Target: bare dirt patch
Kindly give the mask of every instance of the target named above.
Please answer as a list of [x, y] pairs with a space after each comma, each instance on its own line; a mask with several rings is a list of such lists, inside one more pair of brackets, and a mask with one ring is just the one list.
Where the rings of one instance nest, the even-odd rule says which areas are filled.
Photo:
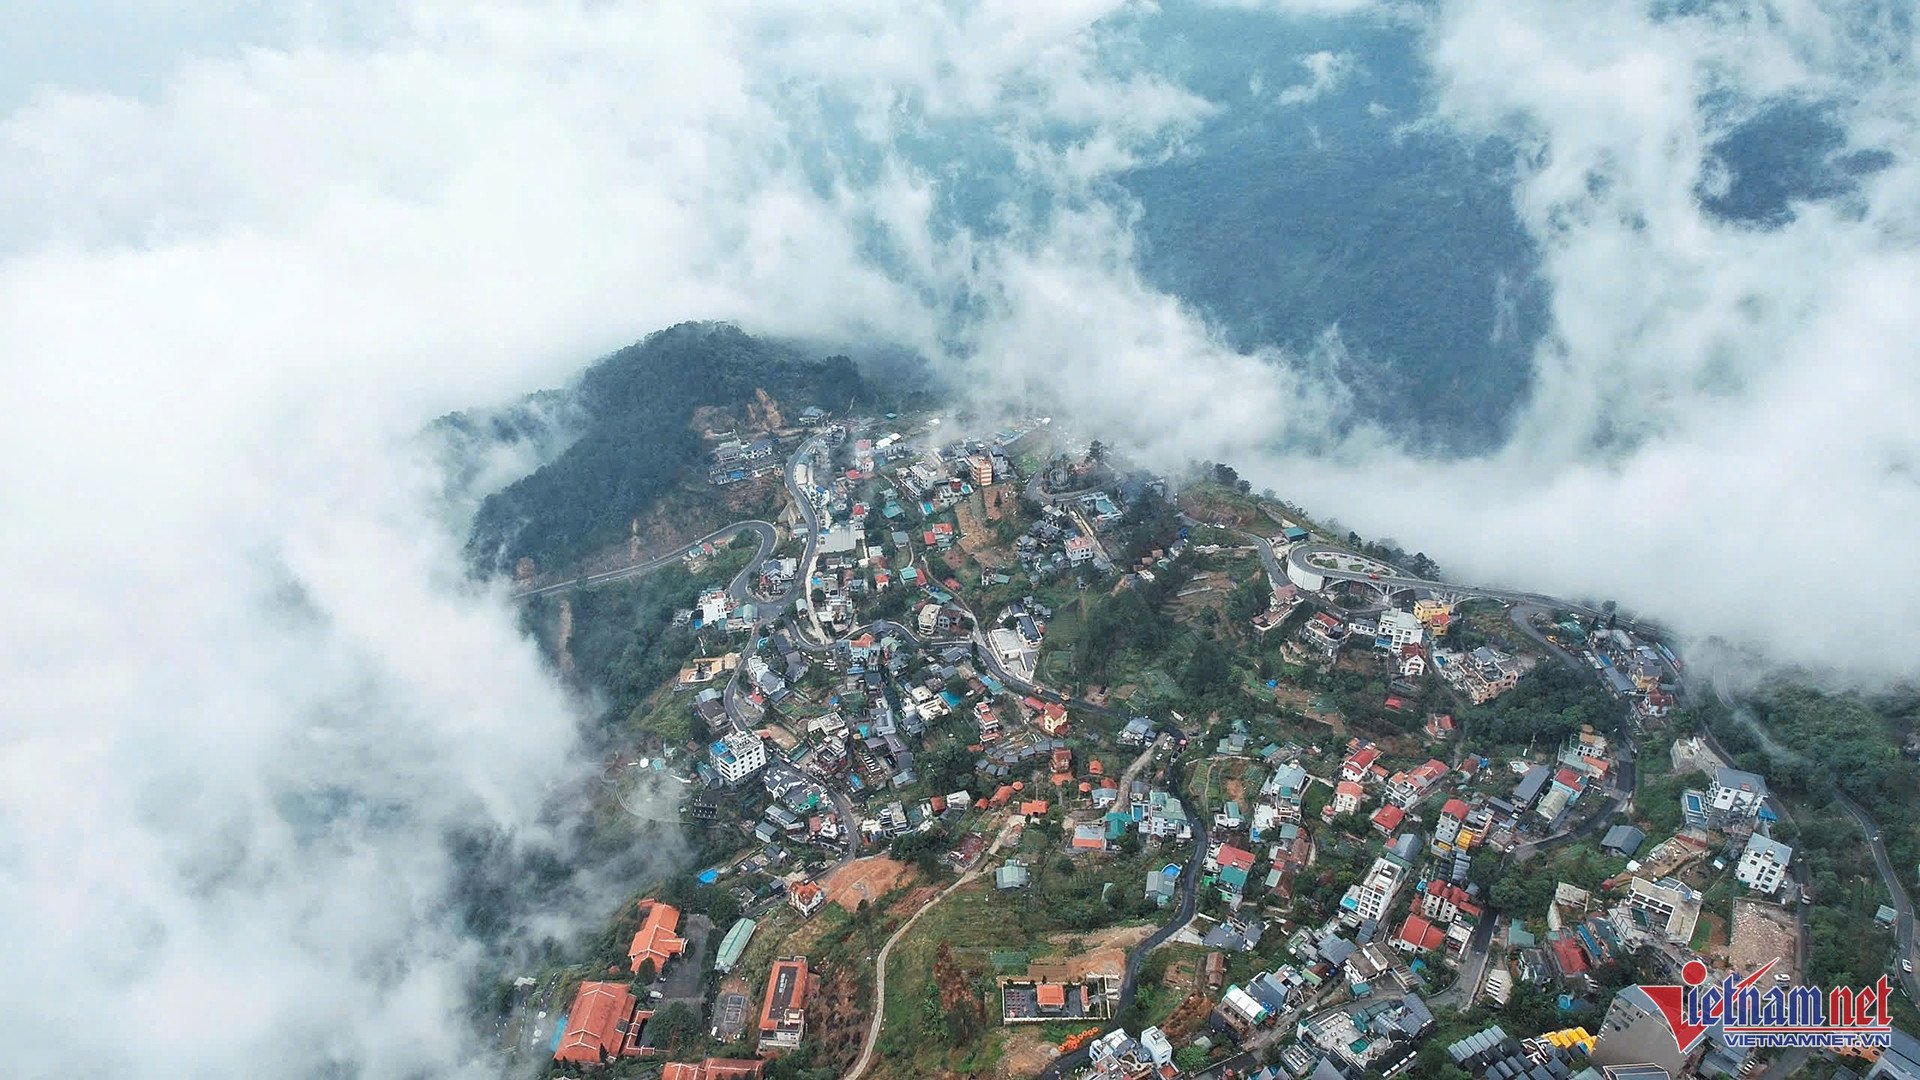
[[[977, 497], [961, 501], [955, 508], [959, 547], [982, 568], [995, 570], [1004, 568], [1013, 562], [1013, 555], [998, 543], [992, 531], [982, 520]], [[988, 510], [988, 517], [995, 517], [993, 511]]]
[[1074, 948], [1078, 950], [1064, 958], [1073, 979], [1095, 974], [1106, 974], [1118, 977], [1124, 973], [1128, 953], [1154, 931], [1152, 926], [1114, 928], [1087, 934], [1060, 933], [1049, 936], [1049, 943], [1064, 948]]
[[1800, 975], [1795, 965], [1798, 954], [1798, 925], [1792, 914], [1774, 905], [1745, 899], [1734, 902], [1731, 941], [1726, 951], [1729, 964], [1740, 975], [1751, 974], [1770, 961], [1778, 960], [1774, 971], [1788, 973], [1796, 979]]
[[1035, 1076], [1046, 1068], [1060, 1052], [1058, 1046], [1041, 1038], [1037, 1032], [1029, 1029], [1015, 1032], [1008, 1039], [996, 1075], [1004, 1080]]
[[876, 904], [887, 894], [906, 882], [914, 873], [912, 865], [880, 856], [873, 856], [854, 860], [828, 877], [823, 883], [829, 899], [849, 912], [856, 912], [862, 899]]

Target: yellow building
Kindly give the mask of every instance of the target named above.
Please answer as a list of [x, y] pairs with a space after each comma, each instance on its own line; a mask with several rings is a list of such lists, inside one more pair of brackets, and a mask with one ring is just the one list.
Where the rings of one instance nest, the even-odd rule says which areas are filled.
[[1429, 599], [1421, 599], [1414, 602], [1413, 615], [1423, 624], [1435, 633], [1443, 631], [1451, 620], [1453, 609], [1452, 605]]

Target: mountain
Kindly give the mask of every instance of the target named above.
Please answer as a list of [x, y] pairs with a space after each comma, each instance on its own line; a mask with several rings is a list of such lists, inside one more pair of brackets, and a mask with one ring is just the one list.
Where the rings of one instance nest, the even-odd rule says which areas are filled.
[[526, 556], [545, 566], [564, 565], [626, 536], [631, 518], [702, 464], [708, 451], [694, 423], [701, 407], [742, 408], [763, 392], [777, 402], [840, 408], [868, 398], [867, 384], [851, 360], [841, 354], [818, 359], [798, 347], [755, 337], [730, 324], [689, 322], [660, 331], [595, 363], [573, 386], [558, 393], [579, 437], [547, 464], [486, 498], [479, 507], [468, 543], [468, 556], [482, 569], [501, 570]]

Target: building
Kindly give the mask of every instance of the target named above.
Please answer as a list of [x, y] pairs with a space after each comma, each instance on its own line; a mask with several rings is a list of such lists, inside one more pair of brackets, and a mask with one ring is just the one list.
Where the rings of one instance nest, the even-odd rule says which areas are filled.
[[641, 901], [641, 924], [630, 944], [629, 954], [632, 972], [639, 973], [643, 963], [651, 961], [656, 974], [664, 971], [668, 961], [684, 952], [687, 942], [676, 934], [681, 912], [676, 907], [653, 900]]
[[983, 488], [993, 485], [994, 480], [994, 469], [992, 459], [985, 455], [976, 455], [968, 459], [968, 471], [974, 487]]
[[1707, 793], [1707, 810], [1713, 824], [1723, 827], [1742, 822], [1749, 822], [1759, 815], [1768, 796], [1765, 780], [1756, 774], [1736, 769], [1723, 767], [1717, 770]]
[[580, 984], [566, 1018], [566, 1025], [554, 1055], [554, 1060], [576, 1064], [600, 1064], [618, 1057], [637, 1054], [641, 1020], [636, 1019], [637, 1005], [635, 997], [625, 984], [589, 981]]
[[1435, 825], [1434, 840], [1436, 845], [1451, 845], [1455, 842], [1470, 811], [1467, 802], [1458, 798], [1451, 798], [1444, 803]]
[[1336, 786], [1334, 798], [1327, 804], [1323, 812], [1323, 817], [1328, 820], [1341, 815], [1354, 813], [1359, 810], [1364, 800], [1365, 792], [1359, 783], [1343, 779]]
[[1391, 609], [1380, 613], [1375, 638], [1375, 646], [1382, 650], [1397, 651], [1406, 646], [1418, 646], [1424, 639], [1425, 626], [1416, 616], [1408, 612]]
[[733, 924], [723, 938], [715, 957], [714, 970], [723, 974], [731, 970], [740, 960], [757, 927], [757, 920], [743, 917]]
[[1650, 932], [1664, 937], [1668, 943], [1685, 946], [1690, 942], [1701, 911], [1701, 896], [1684, 884], [1672, 878], [1665, 878], [1655, 883], [1637, 876], [1632, 881], [1626, 903], [1629, 909], [1640, 913], [1646, 918]]
[[1784, 879], [1793, 854], [1793, 849], [1756, 832], [1750, 836], [1735, 871], [1736, 879], [1754, 891], [1767, 895], [1777, 892]]
[[737, 784], [767, 765], [767, 756], [764, 744], [758, 735], [750, 731], [735, 731], [713, 742], [710, 749], [715, 768], [724, 783], [730, 786]]
[[769, 1050], [790, 1050], [798, 1046], [805, 1034], [806, 1004], [818, 983], [818, 976], [810, 971], [805, 957], [786, 957], [775, 962], [770, 973], [759, 1028], [759, 1045], [763, 1054]]
[[1383, 856], [1375, 860], [1364, 878], [1350, 886], [1340, 902], [1341, 907], [1350, 919], [1380, 921], [1391, 906], [1393, 898], [1405, 875], [1405, 869], [1400, 863]]
[[1391, 837], [1405, 819], [1405, 812], [1399, 805], [1385, 804], [1372, 814], [1371, 821], [1374, 829], [1384, 836]]
[[1865, 1080], [1920, 1080], [1920, 1041], [1906, 1032], [1896, 1028], [1890, 1032], [1890, 1045], [1884, 1050], [1872, 1069], [1866, 1075]]
[[1070, 564], [1078, 565], [1090, 561], [1095, 555], [1095, 546], [1091, 538], [1076, 535], [1068, 538], [1065, 542], [1065, 550], [1067, 558]]
[[821, 908], [826, 902], [826, 891], [817, 882], [810, 880], [800, 880], [789, 884], [787, 891], [788, 904], [803, 916], [810, 916]]
[[1590, 1063], [1600, 1068], [1650, 1065], [1664, 1070], [1671, 1076], [1683, 1076], [1704, 1052], [1706, 1040], [1701, 1038], [1691, 1050], [1683, 1051], [1677, 1046], [1673, 1031], [1652, 999], [1638, 986], [1628, 986], [1616, 994], [1602, 1022], [1589, 1057]]

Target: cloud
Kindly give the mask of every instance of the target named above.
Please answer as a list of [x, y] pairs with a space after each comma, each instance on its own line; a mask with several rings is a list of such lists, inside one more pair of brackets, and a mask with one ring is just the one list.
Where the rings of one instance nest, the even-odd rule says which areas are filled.
[[[976, 136], [1033, 183], [1097, 213], [1092, 185], [1191, 124], [1206, 103], [1152, 75], [1104, 71], [1096, 22], [1116, 7], [874, 3], [818, 11], [813, 4], [366, 4], [362, 21], [207, 49], [143, 88], [39, 87], [0, 120], [0, 332], [8, 342], [0, 499], [14, 525], [0, 539], [12, 605], [0, 645], [0, 952], [0, 1030], [12, 1075], [226, 1075], [268, 1062], [285, 1075], [492, 1075], [497, 1063], [465, 1024], [474, 986], [507, 973], [460, 921], [449, 832], [486, 833], [501, 859], [564, 845], [593, 765], [580, 747], [582, 708], [546, 671], [501, 589], [465, 581], [458, 552], [466, 509], [420, 429], [437, 414], [566, 381], [585, 359], [672, 321], [725, 316], [767, 333], [900, 341], [938, 351], [987, 266], [1051, 271], [1048, 223], [1002, 222], [1018, 243], [975, 237], [943, 216], [946, 177], [907, 161], [899, 146], [949, 125]], [[637, 879], [584, 882], [556, 908], [497, 911], [528, 942], [595, 923]], [[94, 1027], [107, 1009], [115, 1035], [78, 1053], [64, 1033]]]
[[[1, 558], [13, 607], [0, 640], [0, 947], [0, 1033], [18, 1075], [220, 1075], [271, 1060], [285, 1073], [476, 1074], [493, 1068], [462, 1022], [474, 981], [499, 973], [451, 905], [450, 829], [488, 830], [514, 852], [564, 845], [568, 803], [592, 769], [577, 741], [582, 709], [545, 671], [499, 590], [466, 582], [457, 559], [464, 512], [419, 431], [434, 415], [565, 381], [585, 358], [682, 318], [725, 317], [766, 333], [907, 342], [972, 375], [992, 394], [1057, 405], [1161, 464], [1223, 459], [1313, 508], [1427, 551], [1460, 576], [1613, 597], [1687, 631], [1870, 677], [1900, 674], [1913, 650], [1918, 386], [1901, 346], [1916, 335], [1915, 165], [1897, 154], [1847, 197], [1814, 200], [1765, 229], [1702, 208], [1728, 131], [1782, 98], [1829, 101], [1851, 148], [1913, 146], [1910, 60], [1849, 6], [1795, 5], [1768, 19], [1726, 6], [1688, 17], [1517, 0], [1444, 4], [1423, 32], [1437, 98], [1419, 122], [1517, 145], [1515, 211], [1539, 244], [1553, 300], [1531, 400], [1503, 451], [1463, 462], [1417, 458], [1350, 420], [1339, 326], [1304, 355], [1249, 351], [1140, 274], [1136, 207], [1113, 182], [1134, 164], [1174, 152], [1216, 106], [1140, 63], [1142, 5], [729, 2], [706, 5], [424, 2], [358, 5], [350, 23], [291, 24], [178, 63], [153, 87], [37, 89], [0, 123], [0, 339], [5, 339]], [[510, 917], [530, 935], [593, 922], [627, 881]], [[117, 1036], [78, 1059], [59, 1034], [93, 1022], [109, 1002]], [[1397, 6], [1334, 2], [1279, 5], [1283, 13], [1401, 18]], [[1337, 84], [1331, 51], [1303, 85]]]
[[1296, 105], [1311, 102], [1339, 88], [1353, 74], [1354, 60], [1351, 54], [1322, 50], [1300, 57], [1300, 64], [1307, 72], [1307, 81], [1287, 86], [1275, 96], [1280, 105]]

